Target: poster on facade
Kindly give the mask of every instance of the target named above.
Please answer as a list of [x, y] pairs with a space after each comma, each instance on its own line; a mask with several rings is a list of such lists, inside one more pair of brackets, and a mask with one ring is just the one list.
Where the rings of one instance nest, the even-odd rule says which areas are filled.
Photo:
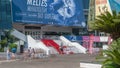
[[111, 13], [112, 13], [110, 5], [109, 0], [95, 0], [95, 17], [96, 17], [102, 14], [102, 13], [106, 13], [104, 12], [108, 11]]
[[51, 24], [56, 25], [71, 26], [77, 26], [86, 27], [85, 19], [83, 11], [83, 7], [82, 0], [12, 0], [12, 10], [13, 18], [13, 22], [20, 23], [26, 23], [30, 24], [28, 23], [37, 24]]

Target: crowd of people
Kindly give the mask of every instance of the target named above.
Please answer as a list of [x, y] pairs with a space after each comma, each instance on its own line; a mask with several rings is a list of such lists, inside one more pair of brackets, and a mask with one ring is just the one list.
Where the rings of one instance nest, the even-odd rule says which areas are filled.
[[23, 57], [23, 59], [29, 59], [42, 58], [46, 56], [46, 52], [42, 49], [34, 48], [29, 47], [28, 49], [24, 50]]
[[[37, 49], [29, 47], [30, 48], [25, 49], [23, 53], [21, 54], [23, 59], [26, 60], [26, 59], [30, 59], [41, 58], [43, 56], [45, 56], [45, 51], [41, 49]], [[7, 49], [6, 54], [7, 52], [7, 57], [6, 55], [7, 60], [16, 59], [16, 50], [14, 49]]]

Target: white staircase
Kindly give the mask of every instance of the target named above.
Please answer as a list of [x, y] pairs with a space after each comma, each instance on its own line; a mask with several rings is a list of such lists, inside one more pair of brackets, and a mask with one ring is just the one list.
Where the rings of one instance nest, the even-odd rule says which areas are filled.
[[78, 43], [76, 42], [72, 42], [67, 39], [63, 36], [60, 36], [60, 40], [66, 44], [66, 45], [70, 46], [74, 46], [78, 49], [78, 53], [86, 53], [86, 51], [87, 49], [82, 46]]

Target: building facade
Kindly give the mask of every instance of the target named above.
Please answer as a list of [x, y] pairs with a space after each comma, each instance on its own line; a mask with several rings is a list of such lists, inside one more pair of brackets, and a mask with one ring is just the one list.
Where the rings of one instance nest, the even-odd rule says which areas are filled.
[[12, 27], [12, 22], [11, 9], [11, 1], [9, 0], [0, 0], [0, 27], [1, 31], [3, 29], [11, 29]]
[[1, 39], [1, 35], [4, 35], [4, 31], [12, 28], [12, 22], [11, 9], [11, 1], [9, 0], [0, 0], [0, 41]]

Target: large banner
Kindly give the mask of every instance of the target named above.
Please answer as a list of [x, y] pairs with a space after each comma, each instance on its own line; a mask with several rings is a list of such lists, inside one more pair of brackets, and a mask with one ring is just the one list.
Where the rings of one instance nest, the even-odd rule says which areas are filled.
[[18, 23], [30, 23], [35, 24], [33, 23], [44, 24], [50, 24], [57, 25], [72, 26], [77, 26], [86, 27], [85, 19], [83, 11], [83, 7], [82, 0], [12, 0], [12, 10], [13, 18], [13, 22]]

